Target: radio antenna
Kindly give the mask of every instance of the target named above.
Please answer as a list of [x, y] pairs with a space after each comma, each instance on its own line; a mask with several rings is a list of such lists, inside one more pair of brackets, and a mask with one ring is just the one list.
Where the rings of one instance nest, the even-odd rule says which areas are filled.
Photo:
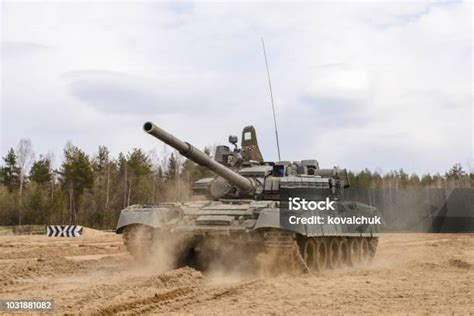
[[276, 117], [275, 109], [274, 105], [274, 101], [271, 82], [269, 69], [267, 57], [266, 52], [265, 45], [263, 37], [261, 38], [263, 50], [264, 55], [268, 81], [272, 107], [274, 124], [275, 134], [279, 161], [281, 161], [280, 150], [278, 133]]

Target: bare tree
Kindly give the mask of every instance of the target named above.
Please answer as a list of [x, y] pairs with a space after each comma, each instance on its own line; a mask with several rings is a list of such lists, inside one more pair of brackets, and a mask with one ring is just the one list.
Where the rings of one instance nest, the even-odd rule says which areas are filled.
[[51, 205], [53, 203], [54, 195], [54, 187], [56, 179], [56, 174], [53, 170], [55, 169], [53, 168], [55, 161], [55, 157], [54, 153], [50, 151], [46, 155], [46, 160], [47, 158], [50, 162], [52, 178], [50, 182], [50, 201]]
[[154, 148], [150, 151], [149, 151], [148, 155], [150, 159], [153, 176], [152, 174], [152, 202], [156, 204], [156, 195], [158, 181], [161, 179], [158, 179], [159, 173], [161, 166], [161, 162], [158, 154], [156, 148]]
[[180, 189], [179, 185], [180, 177], [179, 178], [182, 165], [182, 157], [177, 150], [174, 150], [174, 154], [176, 158], [175, 178], [175, 200], [178, 201], [180, 196]]
[[31, 140], [29, 139], [21, 139], [17, 147], [17, 152], [16, 152], [18, 164], [20, 171], [20, 177], [19, 200], [19, 225], [21, 225], [22, 198], [23, 189], [24, 181], [34, 159], [34, 153]]
[[161, 156], [161, 168], [164, 173], [168, 172], [167, 171], [168, 166], [168, 162], [170, 155], [170, 154], [167, 149], [168, 149], [168, 145], [164, 144], [163, 145], [160, 156]]

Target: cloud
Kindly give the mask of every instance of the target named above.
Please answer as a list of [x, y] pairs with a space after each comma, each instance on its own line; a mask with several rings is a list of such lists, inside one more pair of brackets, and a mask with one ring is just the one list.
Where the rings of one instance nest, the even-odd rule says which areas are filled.
[[308, 88], [308, 93], [310, 96], [322, 98], [332, 98], [336, 96], [341, 99], [350, 100], [359, 100], [369, 98], [371, 94], [371, 85], [367, 71], [361, 67], [359, 68], [348, 64], [340, 63], [338, 64], [332, 64], [313, 67], [312, 70], [314, 74]]
[[155, 113], [175, 113], [180, 111], [187, 104], [186, 100], [185, 93], [177, 94], [176, 89], [172, 89], [173, 85], [169, 82], [161, 83], [154, 83], [150, 80], [143, 78], [130, 76], [124, 73], [101, 71], [82, 71], [66, 74], [64, 77], [69, 79], [69, 93], [75, 97], [96, 109], [102, 112], [128, 115], [138, 113], [147, 115]]
[[104, 71], [71, 71], [60, 76], [67, 82], [69, 94], [94, 109], [103, 113], [127, 115], [185, 114], [214, 113], [230, 113], [222, 104], [217, 103], [218, 97], [209, 93], [211, 91], [226, 91], [226, 96], [229, 91], [230, 86], [211, 73], [194, 74], [184, 73], [175, 73], [158, 77], [148, 77], [132, 75], [120, 72]]
[[[260, 39], [264, 35], [268, 55], [284, 160], [317, 158], [322, 166], [340, 165], [352, 169], [378, 167], [385, 170], [404, 168], [410, 172], [443, 171], [455, 162], [472, 161], [472, 4], [463, 2], [429, 3], [328, 3], [235, 3], [231, 4], [191, 2], [177, 5], [153, 2], [145, 3], [3, 3], [1, 122], [1, 156], [22, 137], [30, 137], [39, 152], [54, 151], [59, 158], [62, 147], [68, 139], [92, 153], [100, 144], [108, 144], [114, 154], [139, 146], [149, 149], [160, 145], [141, 131], [142, 122], [152, 119], [179, 136], [200, 146], [224, 142], [228, 134], [239, 134], [242, 127], [249, 124], [256, 125], [265, 157], [270, 160], [276, 159], [271, 107]], [[18, 130], [18, 121], [24, 128]]]
[[1, 55], [3, 58], [16, 57], [21, 57], [22, 55], [38, 53], [43, 51], [48, 48], [47, 46], [32, 42], [10, 41], [1, 41]]

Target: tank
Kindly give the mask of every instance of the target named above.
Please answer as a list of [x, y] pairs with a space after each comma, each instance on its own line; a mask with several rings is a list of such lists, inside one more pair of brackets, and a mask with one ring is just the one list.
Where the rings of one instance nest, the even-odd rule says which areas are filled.
[[[353, 201], [344, 201], [344, 191], [350, 186], [346, 170], [335, 167], [330, 169], [320, 169], [318, 161], [314, 159], [295, 161], [268, 162], [264, 160], [258, 145], [256, 130], [252, 125], [243, 129], [240, 149], [237, 136], [230, 136], [229, 141], [234, 148], [224, 145], [217, 146], [213, 159], [192, 145], [179, 139], [153, 123], [147, 121], [144, 125], [144, 131], [174, 148], [184, 157], [212, 171], [213, 177], [200, 179], [192, 185], [194, 197], [192, 201], [163, 203], [155, 205], [133, 205], [121, 211], [116, 230], [117, 234], [123, 234], [124, 244], [132, 256], [139, 260], [149, 260], [169, 269], [187, 265], [203, 270], [215, 268], [277, 271], [290, 268], [299, 271], [321, 271], [347, 266], [368, 265], [375, 255], [378, 241], [378, 235], [381, 225], [369, 222], [355, 223], [348, 221], [358, 218], [379, 218], [383, 222], [377, 209], [371, 206]], [[309, 201], [318, 206], [325, 203], [331, 207], [295, 211], [295, 197]], [[314, 220], [321, 217], [321, 222], [309, 222], [310, 217]]]

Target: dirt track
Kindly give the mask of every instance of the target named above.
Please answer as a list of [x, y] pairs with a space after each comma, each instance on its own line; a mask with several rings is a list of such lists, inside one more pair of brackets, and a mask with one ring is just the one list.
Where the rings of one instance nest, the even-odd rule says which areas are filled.
[[452, 314], [474, 314], [474, 234], [389, 234], [381, 236], [377, 256], [371, 267], [330, 271], [320, 274], [283, 275], [275, 277], [268, 277], [214, 274], [204, 275], [188, 267], [163, 273], [154, 271], [152, 266], [143, 267], [135, 264], [124, 252], [121, 236], [86, 229], [85, 235], [79, 238], [48, 238], [44, 236], [0, 236], [0, 299], [55, 299], [55, 313], [108, 313], [119, 312], [142, 313], [195, 313], [200, 314], [245, 313], [350, 314], [404, 314], [409, 313]]

